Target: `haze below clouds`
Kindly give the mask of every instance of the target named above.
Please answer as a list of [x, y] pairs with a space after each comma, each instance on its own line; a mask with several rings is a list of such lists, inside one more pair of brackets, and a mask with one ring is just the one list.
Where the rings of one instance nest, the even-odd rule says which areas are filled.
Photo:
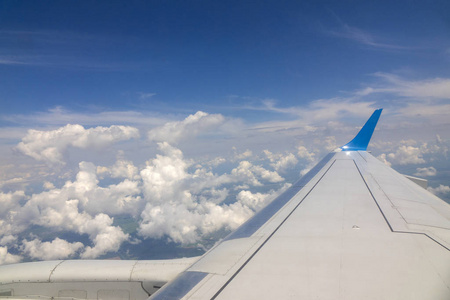
[[0, 264], [48, 259], [121, 257], [143, 259], [155, 256], [156, 249], [146, 249], [146, 256], [132, 252], [150, 241], [159, 241], [168, 247], [204, 250], [243, 222], [304, 174], [327, 153], [349, 141], [376, 108], [385, 108], [370, 146], [372, 154], [401, 173], [429, 179], [430, 191], [450, 202], [450, 65], [449, 18], [441, 13], [449, 6], [447, 2], [411, 3], [378, 3], [331, 2], [299, 3], [295, 1], [250, 3], [170, 2], [97, 3], [49, 1], [46, 7], [27, 2], [7, 2], [0, 14], [0, 187]]

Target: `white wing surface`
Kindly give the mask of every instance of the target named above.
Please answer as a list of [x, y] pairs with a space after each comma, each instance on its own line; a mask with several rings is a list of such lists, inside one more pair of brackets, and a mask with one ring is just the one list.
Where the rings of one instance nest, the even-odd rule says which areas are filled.
[[305, 176], [206, 254], [199, 260], [149, 299], [375, 299], [450, 299], [450, 206], [446, 203], [379, 161], [365, 150], [381, 113], [378, 109], [351, 142], [327, 156]]

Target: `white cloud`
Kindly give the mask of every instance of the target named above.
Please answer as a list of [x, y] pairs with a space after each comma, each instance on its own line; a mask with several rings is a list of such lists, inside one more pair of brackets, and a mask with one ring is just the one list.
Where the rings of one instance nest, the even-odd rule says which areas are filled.
[[21, 246], [23, 253], [29, 256], [29, 257], [41, 260], [51, 260], [66, 259], [76, 254], [76, 252], [83, 248], [83, 244], [79, 242], [71, 243], [56, 237], [53, 241], [49, 242], [43, 242], [38, 239], [35, 239], [31, 241], [23, 240]]
[[313, 162], [315, 159], [315, 153], [311, 152], [309, 152], [307, 148], [303, 146], [298, 146], [297, 149], [298, 150], [297, 153], [298, 157], [304, 159], [309, 162]]
[[8, 219], [11, 214], [9, 213], [16, 211], [20, 206], [20, 201], [26, 199], [26, 197], [24, 191], [16, 191], [14, 192], [4, 193], [0, 192], [0, 219]]
[[0, 247], [0, 265], [5, 264], [19, 263], [22, 259], [22, 257], [18, 255], [14, 255], [9, 253], [8, 251], [8, 247]]
[[[63, 126], [67, 124], [79, 124], [85, 126], [97, 126], [99, 125], [110, 126], [114, 124], [128, 124], [150, 126], [158, 126], [162, 123], [166, 122], [172, 118], [166, 117], [162, 117], [158, 114], [149, 112], [135, 111], [117, 111], [95, 112], [87, 112], [79, 113], [67, 110], [61, 105], [44, 112], [37, 112], [32, 114], [0, 115], [0, 119], [15, 124], [19, 124], [23, 126]], [[0, 136], [6, 136], [10, 138], [15, 138], [19, 139], [24, 136], [22, 128], [12, 127], [0, 131]]]
[[14, 244], [12, 243], [16, 243], [17, 239], [17, 237], [12, 235], [4, 235], [0, 240], [0, 246], [4, 246]]
[[404, 145], [399, 147], [395, 153], [388, 153], [387, 158], [391, 163], [396, 164], [404, 165], [411, 164], [418, 164], [425, 163], [425, 159], [424, 161], [420, 148], [412, 146], [406, 146]]
[[94, 243], [94, 247], [86, 247], [85, 251], [81, 254], [81, 258], [95, 258], [108, 252], [113, 251], [117, 251], [122, 243], [128, 239], [129, 235], [124, 233], [119, 227], [112, 226], [113, 220], [112, 218], [105, 214], [98, 214], [94, 218], [87, 221], [84, 226], [80, 228], [80, 232], [83, 232], [89, 234], [90, 238]]
[[239, 203], [250, 208], [255, 211], [259, 210], [260, 209], [265, 206], [268, 202], [274, 198], [273, 194], [251, 193], [253, 192], [246, 190], [242, 190], [244, 191], [240, 191], [236, 198]]
[[[273, 183], [281, 182], [285, 179], [279, 175], [276, 171], [270, 171], [260, 166], [251, 166], [247, 164], [249, 162], [245, 161], [244, 161], [240, 163], [239, 167], [246, 168], [247, 168], [257, 176], [266, 181]], [[294, 160], [296, 160], [295, 158], [294, 156]]]
[[215, 128], [224, 122], [224, 117], [219, 114], [210, 114], [200, 111], [199, 111], [193, 115], [190, 115], [182, 121], [169, 122], [160, 127], [152, 129], [148, 132], [148, 138], [153, 141], [160, 142], [176, 143], [182, 140], [191, 138], [214, 128]]
[[139, 228], [140, 236], [147, 237], [160, 238], [165, 236], [174, 241], [186, 244], [197, 242], [201, 239], [201, 236], [223, 228], [231, 230], [235, 228], [253, 214], [258, 205], [269, 195], [257, 194], [250, 199], [249, 192], [237, 197], [237, 202], [228, 205], [221, 203], [229, 193], [226, 188], [218, 189], [221, 185], [236, 182], [257, 186], [262, 185], [261, 181], [268, 182], [280, 182], [284, 179], [275, 172], [267, 170], [260, 166], [256, 166], [248, 161], [242, 161], [229, 174], [217, 175], [198, 166], [194, 173], [187, 170], [193, 163], [184, 160], [182, 152], [166, 143], [160, 143], [159, 147], [163, 154], [148, 162], [146, 168], [141, 171], [144, 193], [147, 204], [141, 215], [142, 221]]
[[432, 176], [436, 176], [437, 172], [437, 170], [433, 167], [426, 167], [422, 168], [417, 168], [416, 170], [417, 172], [413, 174], [416, 176], [423, 177]]
[[263, 152], [270, 161], [272, 166], [277, 172], [281, 172], [285, 171], [290, 168], [294, 167], [298, 162], [298, 160], [295, 156], [295, 155], [291, 153], [287, 153], [286, 155], [280, 154], [274, 155], [276, 154], [274, 154], [268, 150], [264, 150]]
[[[339, 117], [344, 115], [363, 116], [365, 117], [371, 114], [374, 110], [373, 106], [375, 102], [371, 101], [356, 101], [352, 98], [338, 98], [324, 99], [319, 99], [311, 101], [306, 107], [290, 107], [284, 108], [276, 106], [274, 101], [264, 101], [262, 109], [274, 112], [282, 113], [299, 116], [302, 121], [301, 125], [304, 126], [307, 131], [315, 131], [314, 127], [311, 127], [311, 124], [317, 124], [324, 121], [328, 122], [339, 119]], [[283, 123], [283, 124], [291, 126], [295, 124]]]
[[120, 159], [116, 161], [116, 162], [113, 166], [109, 167], [110, 168], [106, 167], [98, 166], [97, 169], [97, 174], [102, 174], [103, 176], [106, 172], [110, 177], [115, 178], [127, 178], [131, 180], [137, 180], [140, 178], [139, 173], [139, 169], [135, 166], [134, 165], [132, 161], [121, 159]]
[[[22, 192], [1, 194], [5, 210], [3, 213], [10, 217], [0, 220], [4, 245], [17, 241], [17, 235], [34, 224], [55, 231], [70, 231], [75, 233], [88, 235], [92, 244], [71, 243], [59, 239], [43, 242], [37, 237], [32, 240], [23, 239], [15, 245], [23, 254], [36, 259], [58, 259], [77, 256], [84, 258], [94, 258], [112, 251], [117, 251], [123, 243], [129, 239], [129, 235], [113, 224], [113, 215], [124, 214], [136, 217], [140, 214], [142, 220], [139, 229], [139, 234], [144, 238], [154, 238], [167, 237], [175, 242], [186, 243], [200, 242], [202, 236], [221, 229], [232, 230], [253, 214], [265, 200], [273, 196], [277, 192], [272, 191], [267, 194], [246, 192], [239, 193], [235, 203], [223, 204], [229, 195], [228, 189], [222, 185], [239, 183], [243, 186], [260, 186], [264, 183], [278, 183], [284, 180], [278, 173], [253, 164], [248, 161], [242, 161], [228, 174], [217, 175], [190, 160], [185, 159], [181, 150], [164, 142], [158, 144], [161, 154], [148, 161], [145, 167], [139, 169], [131, 162], [119, 157], [112, 167], [101, 167], [89, 162], [80, 162], [78, 171], [74, 180], [68, 180], [58, 188], [50, 181], [45, 182], [44, 191], [27, 196]], [[102, 186], [98, 177], [121, 179], [118, 183]], [[217, 163], [222, 163], [225, 159], [217, 159]], [[246, 157], [252, 153], [247, 151]], [[19, 205], [21, 201], [26, 204]]]
[[139, 98], [140, 99], [147, 99], [151, 98], [157, 94], [155, 93], [150, 93], [138, 92]]
[[126, 140], [139, 137], [139, 132], [136, 128], [128, 126], [118, 126], [114, 125], [110, 127], [98, 127], [86, 129], [80, 125], [72, 125], [70, 124], [55, 130], [47, 131], [29, 130], [27, 134], [17, 146], [17, 149], [23, 153], [39, 161], [43, 161], [53, 164], [64, 164], [63, 157], [63, 153], [66, 148], [70, 146], [83, 149], [90, 148], [101, 148], [119, 141]]
[[[251, 150], [247, 149], [247, 150], [241, 153], [235, 153], [235, 155], [234, 159], [240, 160], [249, 158], [250, 157], [254, 154], [253, 153]], [[236, 149], [234, 146], [233, 149], [234, 150], [236, 151]]]
[[[190, 206], [183, 201], [176, 203], [163, 203], [159, 205], [148, 205], [142, 215], [144, 221], [141, 225], [140, 230], [140, 234], [144, 236], [159, 237], [167, 236], [173, 241], [186, 244], [197, 242], [201, 239], [201, 236], [214, 232], [222, 228], [229, 230], [235, 229], [252, 215], [253, 213], [289, 186], [284, 186], [280, 191], [272, 191], [267, 194], [258, 193], [254, 194], [248, 191], [241, 191], [237, 197], [237, 202], [227, 205], [224, 204], [220, 205], [213, 202], [215, 201], [204, 201], [196, 202], [194, 206]], [[192, 195], [186, 195], [190, 200], [195, 201]]]
[[224, 163], [227, 161], [225, 158], [221, 157], [217, 157], [212, 160], [206, 163], [209, 165], [215, 167]]
[[53, 183], [46, 181], [45, 181], [43, 185], [44, 189], [49, 190], [54, 189], [55, 187]]
[[446, 99], [450, 99], [450, 79], [446, 78], [438, 78], [419, 80], [407, 80], [393, 74], [379, 72], [374, 75], [385, 80], [389, 84], [386, 86], [379, 89], [377, 91], [394, 93], [401, 96], [413, 98], [423, 98]]
[[[87, 234], [93, 243], [93, 247], [86, 247], [80, 257], [87, 258], [93, 258], [111, 251], [117, 251], [121, 244], [128, 239], [128, 235], [122, 232], [120, 228], [112, 225], [114, 219], [107, 214], [116, 214], [125, 213], [136, 216], [143, 207], [142, 198], [137, 194], [141, 193], [137, 183], [127, 179], [115, 185], [111, 185], [105, 188], [98, 186], [98, 180], [96, 176], [96, 167], [91, 163], [82, 162], [75, 181], [68, 181], [59, 189], [55, 188], [39, 193], [33, 194], [23, 206], [16, 206], [9, 210], [10, 217], [0, 221], [2, 230], [0, 233], [4, 236], [18, 234], [30, 225], [37, 225], [56, 230], [66, 230], [81, 234]], [[23, 243], [22, 249], [34, 257], [43, 257], [45, 254], [33, 254], [43, 247], [49, 247], [48, 244], [35, 241]], [[56, 240], [56, 244], [62, 247], [55, 247], [55, 252], [48, 255], [66, 257], [68, 245]], [[4, 199], [13, 199], [12, 195], [6, 195]], [[23, 199], [23, 193], [16, 196]], [[72, 244], [72, 248], [76, 246], [79, 250], [78, 244]]]
[[442, 185], [442, 184], [435, 188], [431, 187], [428, 187], [428, 191], [436, 195], [442, 195], [449, 194], [450, 192], [450, 186]]
[[421, 151], [425, 154], [439, 154], [443, 155], [447, 160], [448, 156], [449, 148], [445, 142], [446, 141], [443, 141], [439, 135], [436, 135], [436, 140], [433, 142], [426, 143], [422, 143], [420, 147]]
[[[379, 143], [373, 146], [378, 149], [391, 151], [388, 154], [384, 153], [378, 156], [379, 159], [389, 165], [393, 164], [396, 165], [421, 164], [427, 162], [433, 162], [438, 160], [447, 159], [449, 146], [447, 146], [446, 142], [441, 139], [439, 135], [437, 135], [436, 140], [429, 142], [420, 142], [413, 139], [403, 140], [393, 143], [391, 142]], [[436, 173], [436, 169], [432, 166], [425, 168], [417, 168], [416, 176], [434, 176]]]
[[171, 146], [167, 143], [159, 143], [158, 145], [160, 149], [165, 155], [157, 155], [156, 158], [148, 162], [145, 169], [141, 170], [140, 175], [143, 181], [143, 190], [145, 197], [153, 202], [160, 203], [167, 200], [183, 196], [177, 194], [184, 179], [188, 177], [186, 169], [190, 164], [183, 159], [183, 155], [181, 151]]
[[341, 26], [336, 30], [326, 31], [327, 33], [337, 37], [344, 38], [358, 43], [373, 48], [385, 50], [407, 50], [411, 48], [409, 47], [401, 46], [393, 44], [385, 43], [378, 41], [380, 39], [371, 34], [361, 29], [351, 26], [340, 21]]
[[242, 183], [246, 183], [255, 186], [261, 186], [262, 184], [258, 179], [264, 179], [270, 182], [274, 183], [279, 182], [285, 180], [276, 172], [267, 170], [260, 166], [255, 166], [248, 161], [241, 161], [238, 166], [231, 171], [231, 175], [238, 181]]

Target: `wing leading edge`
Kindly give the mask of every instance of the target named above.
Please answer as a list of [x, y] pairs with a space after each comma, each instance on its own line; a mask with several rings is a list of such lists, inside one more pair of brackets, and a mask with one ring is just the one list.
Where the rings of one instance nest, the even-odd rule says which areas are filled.
[[334, 152], [329, 154], [314, 168], [295, 184], [217, 245], [173, 281], [165, 286], [149, 299], [340, 299], [450, 299], [450, 206], [382, 163], [365, 151], [381, 114], [381, 110], [376, 110], [353, 140]]

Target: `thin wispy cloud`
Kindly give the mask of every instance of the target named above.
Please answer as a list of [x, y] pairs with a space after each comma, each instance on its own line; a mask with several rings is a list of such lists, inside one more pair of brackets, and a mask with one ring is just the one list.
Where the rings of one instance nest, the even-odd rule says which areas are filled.
[[385, 86], [378, 91], [391, 92], [404, 97], [421, 98], [446, 99], [450, 99], [450, 78], [436, 78], [417, 80], [408, 80], [394, 74], [378, 72], [373, 75], [380, 78], [385, 82]]
[[330, 30], [326, 31], [333, 36], [350, 40], [360, 44], [374, 48], [389, 50], [410, 50], [414, 48], [398, 45], [390, 43], [385, 43], [381, 41], [381, 39], [368, 32], [363, 30], [356, 27], [353, 27], [343, 23], [338, 29]]
[[44, 30], [26, 31], [0, 30], [0, 65], [39, 67], [45, 67], [75, 70], [102, 71], [122, 71], [133, 70], [148, 66], [148, 62], [142, 61], [136, 62], [131, 58], [109, 58], [103, 54], [111, 48], [127, 48], [130, 44], [133, 47], [145, 47], [145, 42], [132, 37], [126, 37], [133, 42], [128, 43], [125, 39], [112, 38], [107, 36], [98, 36], [90, 34], [83, 34], [67, 31], [48, 31]]
[[15, 58], [7, 57], [0, 57], [0, 65], [27, 65], [27, 63], [23, 61], [21, 61]]
[[154, 126], [159, 125], [170, 120], [167, 116], [163, 116], [150, 112], [141, 112], [129, 110], [113, 111], [88, 111], [78, 112], [69, 110], [61, 106], [59, 106], [42, 112], [36, 112], [32, 114], [0, 114], [0, 121], [7, 122], [11, 124], [20, 124], [23, 126], [59, 126], [76, 123], [84, 126], [101, 125], [112, 125], [117, 123], [139, 125]]
[[151, 98], [157, 94], [155, 93], [150, 93], [138, 92], [137, 95], [138, 93], [139, 99], [141, 99], [142, 100]]
[[35, 56], [25, 55], [20, 55], [0, 56], [0, 65], [37, 67], [43, 67], [74, 70], [97, 71], [128, 71], [140, 68], [144, 62], [139, 63], [122, 61], [124, 62], [107, 62], [109, 61], [101, 62], [96, 61], [84, 56], [58, 54], [54, 53], [55, 54], [43, 54]]

